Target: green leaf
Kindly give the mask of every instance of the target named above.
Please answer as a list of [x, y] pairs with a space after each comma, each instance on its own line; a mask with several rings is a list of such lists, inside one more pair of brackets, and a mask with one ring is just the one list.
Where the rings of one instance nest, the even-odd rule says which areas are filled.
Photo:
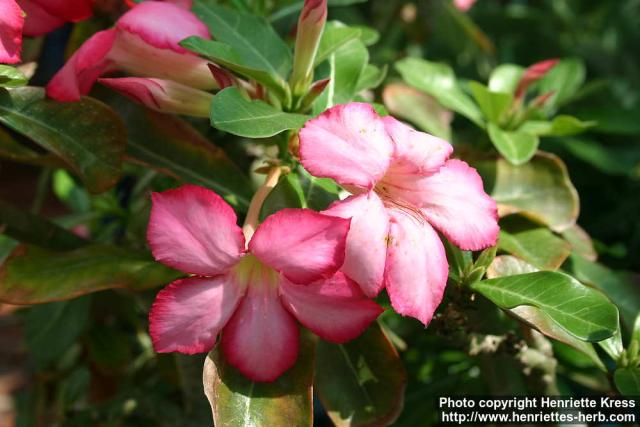
[[453, 71], [448, 65], [426, 61], [426, 60], [415, 58], [406, 58], [396, 62], [395, 66], [402, 77], [408, 84], [433, 96], [445, 107], [461, 114], [469, 119], [481, 128], [484, 128], [484, 121], [481, 112], [468, 95], [462, 91], [457, 82]]
[[530, 162], [519, 166], [515, 166], [502, 159], [496, 161], [489, 164], [478, 164], [490, 193], [497, 202], [500, 216], [516, 213], [520, 213], [524, 215], [549, 226], [554, 231], [561, 232], [574, 225], [579, 211], [579, 204], [578, 195], [569, 178], [566, 167], [558, 157], [552, 154], [539, 152]]
[[571, 245], [572, 251], [584, 258], [591, 261], [596, 261], [597, 255], [590, 236], [578, 225], [576, 224], [571, 227], [566, 229], [562, 233], [563, 238]]
[[75, 249], [88, 243], [86, 240], [42, 217], [19, 209], [1, 200], [0, 201], [0, 232], [5, 234], [20, 241], [34, 244], [51, 249], [58, 249], [62, 250]]
[[519, 127], [518, 131], [541, 136], [569, 136], [579, 134], [596, 125], [596, 122], [592, 121], [585, 122], [571, 116], [565, 115], [560, 115], [555, 117], [552, 122], [538, 121], [528, 121]]
[[291, 68], [292, 56], [290, 49], [266, 20], [255, 15], [241, 12], [221, 6], [212, 0], [197, 0], [194, 5], [192, 10], [208, 27], [213, 38], [232, 47], [242, 61], [242, 65], [259, 70], [263, 70], [286, 79]]
[[628, 367], [624, 368], [617, 368], [614, 374], [614, 379], [616, 386], [622, 395], [637, 397], [640, 393], [640, 368], [636, 367]]
[[29, 310], [26, 319], [26, 325], [25, 336], [27, 345], [38, 366], [42, 369], [62, 356], [84, 331], [87, 325], [91, 300], [87, 296], [71, 301], [55, 302], [34, 307]]
[[619, 307], [623, 324], [630, 330], [633, 328], [633, 323], [638, 313], [640, 313], [640, 293], [637, 292], [638, 287], [629, 276], [623, 274], [615, 271], [599, 263], [590, 261], [574, 253], [570, 259], [569, 271], [579, 280], [585, 283], [595, 286], [609, 296], [614, 303]]
[[355, 90], [357, 94], [358, 93], [364, 90], [377, 88], [383, 82], [386, 77], [387, 73], [387, 66], [380, 68], [376, 66], [371, 64], [367, 64], [360, 77]]
[[21, 71], [14, 67], [9, 65], [0, 64], [0, 87], [4, 87], [11, 88], [23, 86], [28, 83], [28, 79]]
[[491, 73], [488, 84], [489, 90], [493, 92], [505, 92], [511, 94], [513, 94], [524, 72], [524, 68], [520, 66], [512, 64], [502, 64], [495, 68]]
[[256, 100], [248, 100], [234, 87], [229, 87], [218, 93], [214, 98], [211, 111], [211, 123], [216, 128], [235, 135], [253, 138], [264, 138], [273, 136], [286, 130], [301, 128], [310, 117], [301, 114], [285, 113], [262, 101]]
[[501, 129], [493, 123], [488, 123], [488, 133], [493, 144], [500, 153], [513, 165], [520, 165], [529, 161], [534, 155], [538, 147], [539, 141], [537, 136], [528, 133], [512, 131], [506, 131]]
[[449, 140], [451, 136], [451, 130], [450, 126], [453, 116], [451, 112], [443, 108], [432, 96], [406, 85], [398, 83], [392, 83], [385, 86], [383, 92], [383, 98], [385, 106], [394, 116], [408, 121], [416, 125], [419, 129], [430, 133], [446, 140]]
[[315, 177], [310, 174], [300, 166], [298, 169], [298, 178], [303, 196], [304, 202], [302, 207], [309, 208], [317, 211], [321, 211], [327, 208], [330, 204], [339, 199], [340, 189], [333, 179], [325, 178], [319, 178]]
[[259, 427], [270, 427], [311, 426], [313, 417], [312, 404], [312, 387], [315, 339], [304, 331], [301, 335], [298, 359], [294, 366], [273, 382], [253, 382], [245, 377], [228, 363], [218, 345], [206, 358], [203, 373], [203, 380], [205, 393], [211, 405], [214, 423], [218, 427], [246, 426]]
[[289, 88], [284, 79], [267, 71], [247, 65], [233, 48], [227, 44], [216, 41], [208, 40], [193, 36], [180, 42], [181, 46], [191, 51], [208, 58], [217, 64], [246, 77], [255, 80], [274, 92], [274, 93], [281, 101], [285, 101], [291, 96]]
[[509, 231], [503, 227], [500, 232], [498, 248], [513, 255], [542, 270], [555, 270], [559, 268], [571, 253], [570, 245], [562, 239], [556, 236], [545, 227], [529, 228], [525, 228], [517, 230]]
[[505, 92], [491, 91], [484, 85], [474, 81], [470, 81], [469, 85], [472, 94], [487, 120], [494, 123], [500, 123], [503, 117], [513, 102], [513, 96], [509, 93]]
[[511, 276], [539, 271], [539, 269], [523, 260], [511, 255], [498, 255], [492, 262], [487, 269], [487, 278], [491, 279], [496, 277]]
[[512, 276], [502, 277], [481, 281], [471, 285], [472, 289], [483, 295], [503, 309], [511, 309], [523, 305], [536, 307], [568, 333], [581, 340], [594, 342], [603, 340], [611, 336], [618, 330], [618, 310], [602, 293], [582, 284], [567, 274], [556, 272], [542, 271]]
[[374, 323], [358, 338], [344, 344], [333, 344], [322, 341], [318, 344], [316, 366], [315, 389], [327, 413], [336, 426], [358, 426], [387, 425], [392, 423], [402, 409], [404, 393], [407, 378], [403, 365], [396, 351], [382, 331], [378, 324]]
[[547, 101], [546, 105], [550, 107], [558, 107], [568, 103], [585, 81], [586, 69], [583, 61], [576, 58], [562, 59], [559, 63], [557, 63], [538, 83], [538, 88], [540, 93], [554, 92], [554, 95]]
[[277, 212], [285, 208], [301, 208], [306, 207], [304, 196], [300, 183], [296, 174], [291, 173], [281, 177], [276, 185], [266, 198], [261, 208], [260, 219], [263, 220], [268, 216]]
[[233, 205], [242, 210], [247, 209], [252, 196], [250, 180], [229, 158], [224, 151], [210, 142], [185, 121], [169, 115], [157, 113], [144, 108], [120, 96], [110, 94], [109, 103], [121, 114], [127, 125], [129, 142], [127, 148], [127, 156], [131, 161], [144, 164], [185, 182], [201, 185], [212, 189], [220, 193]]
[[155, 262], [147, 255], [111, 246], [92, 244], [74, 250], [63, 252], [55, 252], [34, 246], [20, 245], [0, 268], [0, 301], [12, 304], [33, 304], [70, 299], [85, 294], [111, 288], [123, 288], [138, 291], [166, 284], [182, 275]]
[[359, 38], [361, 34], [361, 29], [353, 27], [347, 26], [337, 21], [330, 21], [326, 23], [320, 42], [315, 60], [316, 66], [325, 60], [334, 52], [350, 41]]
[[[299, 13], [302, 9], [305, 1], [298, 1], [290, 4], [282, 8], [273, 14], [269, 17], [269, 21], [272, 22], [279, 20], [291, 15]], [[326, 4], [330, 7], [343, 6], [347, 6], [360, 3], [366, 2], [368, 0], [328, 0]]]
[[317, 78], [330, 78], [329, 83], [324, 91], [316, 100], [313, 105], [313, 110], [314, 114], [318, 114], [334, 105], [351, 102], [358, 91], [358, 85], [369, 59], [369, 53], [366, 47], [360, 39], [355, 39], [346, 43], [341, 47], [328, 56], [328, 74], [324, 75], [320, 74]]
[[20, 143], [11, 135], [0, 127], [0, 156], [17, 162], [41, 166], [47, 166], [57, 168], [68, 168], [68, 165], [60, 158], [52, 154], [44, 153], [46, 154], [40, 153]]
[[43, 88], [25, 87], [0, 92], [0, 122], [31, 139], [39, 145], [62, 158], [74, 172], [78, 174], [92, 193], [101, 193], [113, 186], [119, 178], [121, 171], [121, 165], [126, 143], [126, 132], [121, 120], [109, 107], [94, 99], [85, 97], [80, 102], [60, 103], [46, 98]]

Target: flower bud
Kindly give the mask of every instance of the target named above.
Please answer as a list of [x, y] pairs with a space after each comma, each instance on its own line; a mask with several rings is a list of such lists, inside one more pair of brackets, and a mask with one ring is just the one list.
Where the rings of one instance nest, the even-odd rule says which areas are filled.
[[101, 78], [99, 82], [152, 109], [160, 112], [200, 117], [209, 117], [210, 106], [213, 98], [212, 94], [183, 85], [174, 81], [151, 78], [126, 77], [124, 78]]
[[293, 69], [290, 81], [294, 95], [299, 96], [303, 94], [311, 81], [313, 76], [313, 67], [315, 59], [327, 16], [327, 0], [305, 0], [303, 8], [298, 22]]
[[559, 61], [558, 59], [549, 59], [533, 64], [526, 69], [523, 76], [519, 82], [515, 92], [515, 97], [520, 98], [524, 95], [528, 87], [533, 83], [539, 80], [547, 74]]

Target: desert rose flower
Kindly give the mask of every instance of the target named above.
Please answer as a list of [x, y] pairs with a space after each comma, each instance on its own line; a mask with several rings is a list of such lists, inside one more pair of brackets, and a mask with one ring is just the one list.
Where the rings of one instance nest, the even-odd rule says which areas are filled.
[[295, 319], [322, 338], [334, 342], [342, 342], [355, 338], [380, 314], [381, 308], [363, 295], [356, 284], [337, 271], [342, 264], [350, 220], [325, 215], [306, 209], [284, 209], [269, 217], [259, 225], [246, 246], [242, 229], [236, 223], [236, 216], [231, 207], [212, 191], [194, 185], [187, 185], [177, 189], [153, 194], [148, 239], [154, 258], [167, 265], [195, 276], [173, 282], [159, 293], [150, 312], [150, 332], [155, 350], [159, 352], [179, 352], [189, 354], [209, 351], [215, 345], [217, 335], [222, 331], [222, 349], [228, 361], [246, 376], [256, 381], [272, 381], [292, 366], [297, 358], [299, 333]]
[[346, 259], [342, 271], [359, 284], [366, 295], [373, 297], [385, 286], [393, 307], [398, 313], [415, 317], [427, 325], [442, 298], [448, 275], [448, 266], [443, 245], [434, 228], [440, 231], [453, 243], [465, 250], [478, 250], [495, 244], [498, 232], [496, 203], [484, 191], [481, 179], [475, 170], [461, 160], [447, 160], [453, 149], [448, 142], [415, 130], [391, 117], [380, 118], [369, 104], [352, 103], [333, 107], [307, 123], [300, 133], [300, 158], [305, 168], [315, 176], [332, 178], [355, 194], [328, 207], [327, 214], [353, 219], [348, 239]]
[[463, 12], [466, 12], [475, 4], [476, 0], [454, 0], [453, 3], [456, 8]]
[[213, 98], [212, 94], [204, 91], [192, 88], [170, 80], [134, 77], [126, 77], [124, 78], [104, 78], [98, 79], [99, 82], [150, 108], [161, 112], [173, 114], [180, 114], [198, 117], [209, 117], [210, 106]]
[[206, 60], [202, 59], [178, 45], [181, 40], [194, 35], [204, 38], [210, 38], [207, 27], [190, 11], [171, 2], [145, 1], [124, 14], [117, 22], [114, 28], [96, 33], [79, 48], [47, 86], [47, 94], [58, 101], [78, 101], [82, 94], [88, 93], [98, 77], [110, 71], [119, 70], [138, 76], [170, 80], [199, 89], [210, 89], [215, 87], [215, 82], [208, 69]]
[[24, 25], [24, 16], [22, 11], [14, 0], [0, 0], [0, 63], [5, 63], [12, 64], [20, 62], [20, 56], [22, 44], [22, 29]]

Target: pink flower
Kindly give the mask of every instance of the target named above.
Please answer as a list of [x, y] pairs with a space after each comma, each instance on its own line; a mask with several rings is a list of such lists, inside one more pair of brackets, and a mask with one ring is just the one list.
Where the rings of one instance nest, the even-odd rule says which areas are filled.
[[343, 263], [346, 238], [351, 221], [303, 209], [285, 209], [267, 218], [258, 228], [246, 247], [242, 229], [236, 225], [236, 216], [231, 207], [212, 191], [193, 185], [186, 186], [152, 195], [153, 202], [148, 231], [148, 240], [155, 258], [166, 265], [196, 275], [172, 283], [159, 293], [150, 311], [150, 331], [155, 350], [159, 352], [179, 352], [189, 354], [206, 352], [214, 346], [218, 334], [222, 331], [222, 349], [228, 361], [246, 376], [256, 381], [272, 381], [292, 366], [297, 358], [298, 346], [298, 329], [295, 319], [324, 339], [334, 342], [342, 342], [355, 338], [380, 314], [382, 308], [365, 297], [354, 283], [337, 271]]
[[59, 27], [67, 22], [76, 22], [86, 19], [92, 15], [92, 0], [0, 0], [0, 63], [19, 63], [22, 44], [22, 35], [33, 36], [41, 36]]
[[207, 27], [192, 12], [171, 2], [145, 1], [124, 14], [117, 22], [114, 28], [96, 33], [80, 47], [47, 86], [47, 94], [58, 101], [77, 101], [82, 94], [88, 93], [98, 77], [109, 71], [120, 70], [139, 76], [170, 80], [199, 89], [211, 89], [216, 85], [207, 67], [207, 61], [181, 47], [179, 41], [194, 35], [204, 38], [210, 38]]
[[475, 4], [476, 0], [454, 0], [453, 2], [455, 7], [461, 11], [466, 12]]
[[475, 170], [461, 160], [447, 160], [452, 152], [452, 146], [444, 140], [414, 130], [391, 117], [380, 118], [369, 104], [352, 103], [334, 107], [308, 122], [300, 133], [300, 158], [305, 168], [313, 175], [332, 178], [354, 194], [345, 200], [334, 203], [325, 213], [345, 218], [352, 218], [343, 272], [358, 283], [367, 296], [373, 297], [385, 286], [395, 310], [400, 314], [413, 316], [427, 325], [442, 298], [448, 275], [448, 265], [442, 243], [433, 226], [453, 243], [465, 250], [478, 250], [495, 244], [498, 232], [496, 203], [484, 192], [481, 179]]
[[0, 0], [0, 63], [7, 63], [12, 64], [20, 62], [20, 56], [22, 44], [22, 30], [24, 23], [24, 19], [23, 12], [14, 0]]
[[520, 98], [523, 97], [527, 89], [530, 85], [544, 77], [559, 61], [559, 59], [548, 59], [536, 63], [528, 67], [521, 78], [515, 91], [516, 98]]

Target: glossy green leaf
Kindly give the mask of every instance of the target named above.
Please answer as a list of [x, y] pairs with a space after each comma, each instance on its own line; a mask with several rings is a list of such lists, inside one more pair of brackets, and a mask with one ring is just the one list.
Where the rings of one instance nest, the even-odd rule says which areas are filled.
[[500, 123], [504, 115], [511, 105], [513, 101], [513, 96], [509, 93], [505, 92], [491, 91], [484, 85], [474, 81], [470, 81], [469, 85], [472, 94], [479, 107], [487, 120], [494, 123]]
[[215, 426], [220, 427], [250, 426], [255, 427], [270, 427], [311, 426], [313, 417], [312, 408], [312, 389], [315, 339], [306, 332], [302, 332], [298, 357], [296, 364], [276, 380], [269, 383], [253, 382], [241, 374], [226, 361], [219, 345], [209, 353], [205, 361], [203, 373], [203, 381], [205, 393], [210, 402]]
[[60, 158], [52, 154], [44, 153], [40, 153], [18, 142], [13, 136], [0, 127], [0, 157], [4, 157], [16, 162], [42, 166], [48, 166], [58, 168], [68, 168], [68, 165]]
[[281, 177], [276, 185], [266, 198], [262, 206], [260, 216], [262, 221], [268, 216], [286, 208], [302, 208], [306, 205], [303, 192], [298, 178], [296, 174], [291, 173]]
[[495, 68], [491, 73], [488, 84], [489, 90], [495, 92], [504, 92], [513, 94], [524, 72], [524, 68], [520, 66], [512, 64], [502, 64]]
[[619, 307], [623, 324], [631, 331], [637, 314], [640, 313], [640, 294], [638, 291], [638, 285], [633, 280], [631, 276], [613, 270], [599, 263], [590, 261], [574, 253], [570, 259], [569, 271], [579, 280], [583, 282], [594, 286], [601, 290], [610, 297], [615, 304]]
[[451, 131], [450, 124], [453, 118], [452, 113], [441, 106], [432, 96], [407, 85], [396, 83], [392, 83], [385, 86], [382, 94], [385, 106], [390, 112], [393, 115], [400, 119], [407, 120], [422, 130], [444, 139], [449, 140], [451, 136]]
[[361, 30], [358, 28], [347, 26], [337, 21], [330, 21], [326, 23], [320, 42], [315, 60], [315, 65], [319, 64], [325, 60], [334, 52], [350, 41], [359, 38], [361, 34]]
[[0, 268], [0, 301], [13, 304], [33, 304], [70, 299], [85, 294], [111, 288], [124, 288], [132, 290], [141, 290], [164, 285], [183, 274], [167, 268], [153, 261], [148, 255], [112, 246], [94, 244], [63, 252], [55, 252], [34, 246], [19, 246]]
[[614, 379], [616, 386], [622, 395], [636, 397], [640, 394], [640, 367], [627, 367], [625, 368], [617, 368], [614, 374]]
[[126, 143], [125, 129], [119, 117], [107, 106], [93, 98], [84, 98], [79, 102], [61, 103], [45, 98], [44, 88], [24, 87], [0, 92], [0, 122], [31, 139], [39, 145], [62, 158], [74, 172], [80, 176], [89, 190], [95, 194], [105, 191], [116, 183], [121, 173], [121, 165]]
[[551, 107], [557, 106], [561, 106], [567, 103], [583, 84], [585, 80], [586, 70], [583, 60], [574, 58], [570, 58], [562, 60], [551, 69], [538, 83], [538, 89], [540, 93], [544, 93], [555, 92], [546, 104]]
[[570, 180], [564, 163], [555, 155], [540, 152], [527, 163], [519, 166], [515, 166], [502, 159], [490, 164], [479, 165], [490, 194], [498, 203], [499, 216], [503, 216], [514, 213], [519, 213], [545, 224], [555, 231], [560, 232], [574, 225], [579, 211], [579, 205], [578, 194]]
[[321, 211], [327, 208], [330, 204], [339, 199], [340, 189], [332, 179], [315, 177], [310, 174], [300, 166], [298, 169], [298, 178], [304, 201], [303, 207], [312, 209], [317, 211]]
[[520, 165], [529, 161], [535, 153], [538, 147], [539, 141], [537, 136], [528, 133], [511, 131], [506, 131], [501, 129], [493, 123], [488, 123], [488, 133], [493, 144], [503, 157], [504, 156], [512, 165]]
[[208, 27], [213, 38], [232, 47], [242, 61], [242, 65], [259, 70], [263, 70], [286, 79], [291, 68], [292, 56], [290, 49], [266, 20], [254, 15], [227, 8], [212, 0], [197, 0], [194, 4], [193, 11]]
[[500, 255], [495, 258], [487, 268], [487, 278], [490, 279], [498, 277], [517, 275], [539, 271], [539, 269], [523, 260], [517, 257], [510, 255]]
[[634, 178], [638, 176], [638, 166], [640, 163], [640, 151], [637, 144], [611, 144], [581, 136], [577, 138], [570, 137], [560, 138], [553, 141], [554, 144], [559, 146], [581, 161], [606, 174], [617, 176], [629, 176]]
[[581, 340], [594, 342], [603, 340], [613, 335], [618, 330], [618, 310], [602, 293], [582, 284], [567, 274], [556, 272], [542, 271], [512, 276], [502, 277], [481, 281], [471, 285], [472, 289], [483, 295], [503, 309], [511, 309], [523, 305], [536, 307], [568, 333]]
[[28, 78], [19, 70], [13, 66], [2, 64], [0, 64], [0, 87], [4, 87], [11, 88], [23, 86], [28, 83]]
[[468, 95], [462, 91], [457, 82], [453, 71], [448, 65], [426, 61], [426, 60], [415, 58], [406, 58], [394, 63], [397, 70], [408, 84], [433, 96], [445, 107], [461, 114], [469, 119], [479, 126], [484, 128], [484, 121], [481, 112]]
[[571, 247], [567, 242], [556, 236], [545, 227], [537, 227], [512, 231], [508, 231], [503, 228], [500, 232], [498, 248], [513, 255], [542, 270], [554, 270], [558, 269], [571, 253]]
[[316, 366], [315, 389], [327, 413], [336, 426], [363, 426], [386, 425], [392, 423], [402, 409], [406, 376], [402, 363], [396, 351], [376, 322], [359, 338], [344, 344], [333, 344], [321, 341], [318, 345]]
[[290, 95], [289, 89], [286, 82], [283, 78], [264, 70], [247, 65], [233, 47], [221, 42], [203, 39], [198, 37], [192, 36], [182, 41], [180, 45], [193, 52], [208, 58], [217, 64], [248, 78], [255, 80], [274, 92], [277, 97], [281, 100], [287, 100]]
[[157, 113], [144, 108], [122, 97], [111, 95], [108, 102], [121, 114], [127, 125], [129, 142], [127, 148], [128, 159], [137, 163], [142, 163], [185, 182], [201, 185], [212, 189], [224, 196], [230, 203], [242, 210], [247, 209], [252, 196], [250, 180], [229, 158], [224, 151], [210, 142], [185, 121], [169, 115]]
[[211, 124], [218, 129], [235, 135], [253, 138], [263, 138], [273, 136], [286, 130], [301, 128], [309, 118], [305, 115], [283, 112], [260, 100], [248, 100], [234, 87], [229, 87], [218, 93], [214, 98], [211, 111]]
[[352, 101], [358, 90], [358, 84], [369, 60], [369, 53], [362, 41], [357, 38], [346, 43], [341, 47], [328, 56], [328, 72], [326, 75], [320, 74], [317, 78], [329, 78], [330, 80], [326, 88], [313, 104], [313, 110], [314, 114], [318, 114], [327, 109], [335, 105], [345, 103]]
[[19, 209], [1, 200], [0, 201], [0, 232], [5, 234], [20, 241], [34, 244], [51, 249], [58, 249], [62, 250], [75, 249], [88, 243], [86, 240], [46, 219], [37, 215]]
[[521, 132], [529, 133], [541, 136], [569, 136], [579, 134], [592, 127], [597, 123], [593, 121], [585, 122], [571, 116], [565, 115], [559, 115], [550, 122], [540, 121], [529, 121], [524, 123], [518, 130]]

